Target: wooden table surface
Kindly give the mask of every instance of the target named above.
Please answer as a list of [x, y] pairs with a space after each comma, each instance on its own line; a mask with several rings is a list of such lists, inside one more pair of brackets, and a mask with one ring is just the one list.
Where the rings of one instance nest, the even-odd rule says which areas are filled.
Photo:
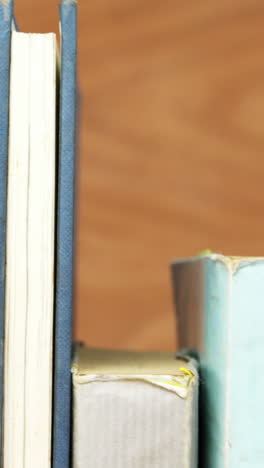
[[[173, 257], [193, 255], [206, 247], [225, 254], [264, 255], [264, 4], [262, 0], [165, 0], [98, 0], [94, 2], [81, 0], [79, 6], [79, 82], [81, 94], [80, 151], [78, 170], [78, 201], [76, 291], [75, 311], [76, 337], [93, 345], [145, 349], [172, 349], [175, 344], [175, 330], [168, 264]], [[17, 0], [16, 14], [21, 30], [43, 32], [58, 30], [58, 11], [56, 1]]]

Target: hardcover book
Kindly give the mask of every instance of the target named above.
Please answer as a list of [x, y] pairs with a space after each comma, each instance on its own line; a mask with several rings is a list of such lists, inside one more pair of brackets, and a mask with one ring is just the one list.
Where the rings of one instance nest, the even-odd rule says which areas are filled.
[[197, 419], [198, 379], [195, 360], [169, 353], [145, 353], [89, 349], [82, 347], [78, 350], [73, 370], [73, 465], [77, 468], [116, 468], [117, 466], [131, 468], [137, 467], [154, 468], [168, 467], [197, 468]]
[[258, 468], [264, 466], [264, 446], [263, 425], [264, 411], [263, 396], [264, 376], [263, 372], [264, 354], [264, 258], [231, 257], [215, 254], [209, 254], [204, 256], [175, 261], [172, 265], [172, 274], [178, 326], [179, 347], [199, 352], [200, 359], [201, 381], [200, 391], [201, 397], [200, 429], [201, 463], [202, 468], [235, 468], [239, 467]]
[[[76, 59], [76, 2], [72, 0], [63, 0], [60, 6], [61, 32], [61, 52], [57, 47], [55, 34], [29, 34], [16, 31], [13, 15], [13, 2], [0, 0], [0, 96], [1, 100], [0, 119], [0, 272], [0, 414], [2, 421], [0, 425], [3, 430], [3, 467], [44, 468], [66, 468], [70, 466], [71, 418], [71, 362], [72, 328], [73, 252], [75, 145]], [[2, 387], [5, 394], [2, 418]], [[4, 362], [4, 380], [1, 376]]]

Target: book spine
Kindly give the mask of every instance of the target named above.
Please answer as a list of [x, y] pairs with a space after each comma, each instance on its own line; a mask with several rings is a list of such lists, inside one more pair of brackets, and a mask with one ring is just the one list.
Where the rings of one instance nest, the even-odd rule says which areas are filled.
[[173, 289], [176, 307], [178, 340], [180, 347], [199, 354], [201, 379], [200, 392], [200, 412], [199, 449], [200, 466], [207, 468], [223, 468], [226, 454], [224, 448], [225, 432], [226, 394], [226, 367], [227, 351], [226, 347], [227, 325], [227, 315], [229, 296], [228, 286], [229, 282], [229, 273], [223, 263], [206, 258], [197, 258], [184, 261], [175, 262], [172, 266]]
[[[6, 215], [7, 193], [7, 175], [8, 153], [8, 130], [9, 108], [9, 84], [10, 62], [10, 51], [11, 29], [13, 14], [13, 0], [1, 0], [0, 3], [0, 104], [0, 193], [0, 441], [2, 441], [2, 427], [3, 423], [2, 418], [3, 396], [3, 377], [4, 355], [4, 321], [5, 299], [5, 274], [6, 252]], [[2, 452], [1, 454], [0, 466], [2, 466]]]
[[230, 346], [229, 324], [231, 307], [232, 281], [229, 270], [223, 262], [205, 257], [203, 273], [203, 325], [203, 344], [200, 350], [201, 387], [200, 392], [200, 415], [201, 447], [200, 460], [201, 466], [208, 468], [227, 468], [227, 464], [229, 448], [227, 435], [229, 426], [228, 411], [230, 384], [230, 364], [229, 360]]
[[55, 313], [54, 352], [54, 390], [53, 435], [53, 468], [66, 468], [70, 466], [71, 420], [71, 371], [72, 321], [73, 279], [74, 214], [74, 186], [75, 164], [75, 133], [76, 111], [76, 63], [77, 45], [76, 41], [77, 17], [77, 3], [72, 0], [63, 0], [60, 6], [61, 32], [61, 70], [59, 124], [59, 150], [58, 173], [57, 215], [56, 280]]

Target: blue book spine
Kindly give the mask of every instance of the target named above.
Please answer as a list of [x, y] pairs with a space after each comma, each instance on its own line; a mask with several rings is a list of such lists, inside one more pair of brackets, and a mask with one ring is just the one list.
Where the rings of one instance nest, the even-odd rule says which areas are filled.
[[10, 53], [11, 27], [13, 12], [13, 4], [12, 0], [0, 1], [0, 443], [2, 440], [2, 417], [3, 395], [3, 377], [4, 355], [4, 321], [5, 299], [5, 272], [6, 250], [6, 215], [7, 193], [7, 174], [8, 152], [8, 132], [9, 110], [9, 85]]
[[172, 274], [178, 322], [179, 346], [199, 351], [201, 374], [201, 385], [200, 389], [201, 401], [200, 428], [201, 464], [202, 468], [259, 468], [264, 466], [264, 437], [263, 433], [264, 407], [263, 391], [264, 377], [264, 258], [252, 258], [230, 257], [214, 254], [187, 260], [177, 261], [172, 264]]
[[58, 181], [57, 216], [56, 280], [55, 315], [54, 352], [54, 400], [53, 423], [53, 468], [66, 468], [70, 466], [71, 422], [71, 362], [72, 328], [73, 276], [74, 211], [74, 185], [75, 163], [75, 134], [76, 112], [76, 62], [77, 46], [76, 42], [77, 16], [77, 6], [74, 0], [63, 0], [60, 6], [61, 34], [61, 72], [60, 95]]

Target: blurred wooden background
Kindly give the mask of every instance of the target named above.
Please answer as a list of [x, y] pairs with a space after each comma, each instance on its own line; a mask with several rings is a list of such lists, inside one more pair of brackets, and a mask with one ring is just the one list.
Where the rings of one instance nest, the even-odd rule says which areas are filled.
[[[75, 314], [76, 337], [95, 345], [144, 349], [172, 349], [175, 344], [175, 331], [168, 265], [172, 257], [193, 255], [206, 247], [224, 253], [247, 255], [264, 255], [264, 4], [261, 0], [165, 0], [98, 0], [94, 2], [79, 0], [79, 82], [81, 93], [81, 107], [77, 241], [76, 300]], [[25, 31], [44, 32], [58, 29], [58, 11], [56, 1], [17, 0], [16, 13], [20, 28]]]

